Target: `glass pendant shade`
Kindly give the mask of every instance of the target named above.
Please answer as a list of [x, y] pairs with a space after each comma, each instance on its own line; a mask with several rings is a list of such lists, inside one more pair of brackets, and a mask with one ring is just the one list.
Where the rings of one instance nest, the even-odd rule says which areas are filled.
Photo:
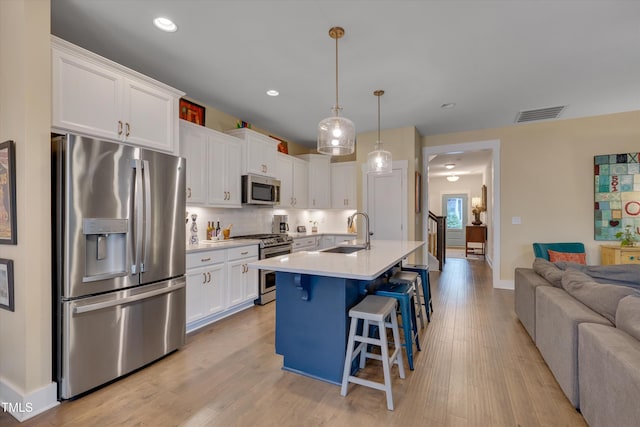
[[382, 149], [382, 143], [378, 141], [376, 144], [375, 150], [368, 153], [367, 167], [368, 173], [381, 174], [390, 174], [392, 171], [392, 156], [390, 152]]
[[347, 118], [336, 115], [324, 119], [318, 124], [317, 145], [317, 150], [319, 153], [338, 156], [353, 154], [355, 150], [355, 127], [353, 122]]
[[375, 145], [375, 149], [368, 154], [367, 167], [367, 173], [372, 174], [390, 174], [392, 171], [392, 156], [389, 151], [383, 150], [380, 135], [380, 97], [384, 94], [384, 90], [377, 90], [372, 93], [378, 98], [378, 139]]

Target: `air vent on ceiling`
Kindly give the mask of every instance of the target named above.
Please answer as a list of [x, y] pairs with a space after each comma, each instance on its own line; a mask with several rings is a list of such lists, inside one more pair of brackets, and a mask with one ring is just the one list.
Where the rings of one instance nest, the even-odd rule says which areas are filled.
[[565, 106], [556, 106], [554, 107], [550, 107], [530, 110], [520, 111], [517, 115], [515, 122], [518, 123], [554, 119], [558, 118], [565, 108]]

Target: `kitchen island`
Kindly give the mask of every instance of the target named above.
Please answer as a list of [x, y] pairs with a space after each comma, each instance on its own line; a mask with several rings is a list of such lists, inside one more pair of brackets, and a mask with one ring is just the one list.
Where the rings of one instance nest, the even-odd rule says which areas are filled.
[[248, 267], [276, 271], [276, 353], [283, 356], [283, 369], [335, 384], [341, 384], [348, 333], [349, 321], [348, 310], [363, 299], [369, 286], [375, 283], [378, 278], [426, 243], [419, 241], [393, 241], [373, 240], [370, 250], [357, 250], [362, 242], [354, 241], [337, 246], [347, 251], [355, 250], [351, 253], [331, 253], [332, 250], [299, 252], [249, 263]]

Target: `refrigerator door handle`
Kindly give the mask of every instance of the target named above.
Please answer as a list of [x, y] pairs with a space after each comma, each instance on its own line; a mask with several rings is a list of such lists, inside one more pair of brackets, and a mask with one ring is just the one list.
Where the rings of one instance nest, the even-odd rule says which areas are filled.
[[140, 273], [142, 269], [141, 263], [142, 243], [142, 238], [141, 234], [143, 230], [144, 223], [143, 210], [143, 174], [142, 161], [138, 159], [134, 159], [132, 162], [135, 173], [135, 192], [134, 196], [135, 200], [134, 205], [134, 210], [133, 214], [135, 218], [135, 227], [134, 231], [135, 239], [134, 247], [135, 245], [134, 264], [132, 267], [132, 274]]
[[73, 308], [73, 313], [78, 314], [85, 313], [107, 308], [126, 304], [156, 296], [176, 291], [186, 286], [186, 281], [181, 281], [178, 283], [164, 288], [146, 292], [131, 296], [98, 303], [90, 304]]
[[143, 254], [141, 268], [141, 272], [145, 272], [145, 265], [147, 262], [148, 252], [151, 245], [151, 193], [150, 170], [149, 161], [145, 160], [143, 161], [144, 193], [144, 240]]

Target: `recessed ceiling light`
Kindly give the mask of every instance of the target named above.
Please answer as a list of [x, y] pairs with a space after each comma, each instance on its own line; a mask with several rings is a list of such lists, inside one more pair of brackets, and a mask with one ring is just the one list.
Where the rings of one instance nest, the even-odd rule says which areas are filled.
[[271, 89], [272, 90], [267, 90], [266, 94], [270, 96], [274, 97], [279, 95], [279, 92], [277, 90]]
[[174, 22], [167, 18], [163, 17], [157, 17], [159, 18], [155, 18], [153, 22], [156, 27], [163, 31], [168, 32], [173, 32], [177, 31], [177, 26]]
[[445, 103], [441, 105], [442, 110], [443, 109], [452, 109], [457, 105], [454, 103]]
[[448, 169], [452, 169], [456, 166], [455, 165], [454, 163], [447, 163], [449, 164], [445, 164], [445, 168]]

